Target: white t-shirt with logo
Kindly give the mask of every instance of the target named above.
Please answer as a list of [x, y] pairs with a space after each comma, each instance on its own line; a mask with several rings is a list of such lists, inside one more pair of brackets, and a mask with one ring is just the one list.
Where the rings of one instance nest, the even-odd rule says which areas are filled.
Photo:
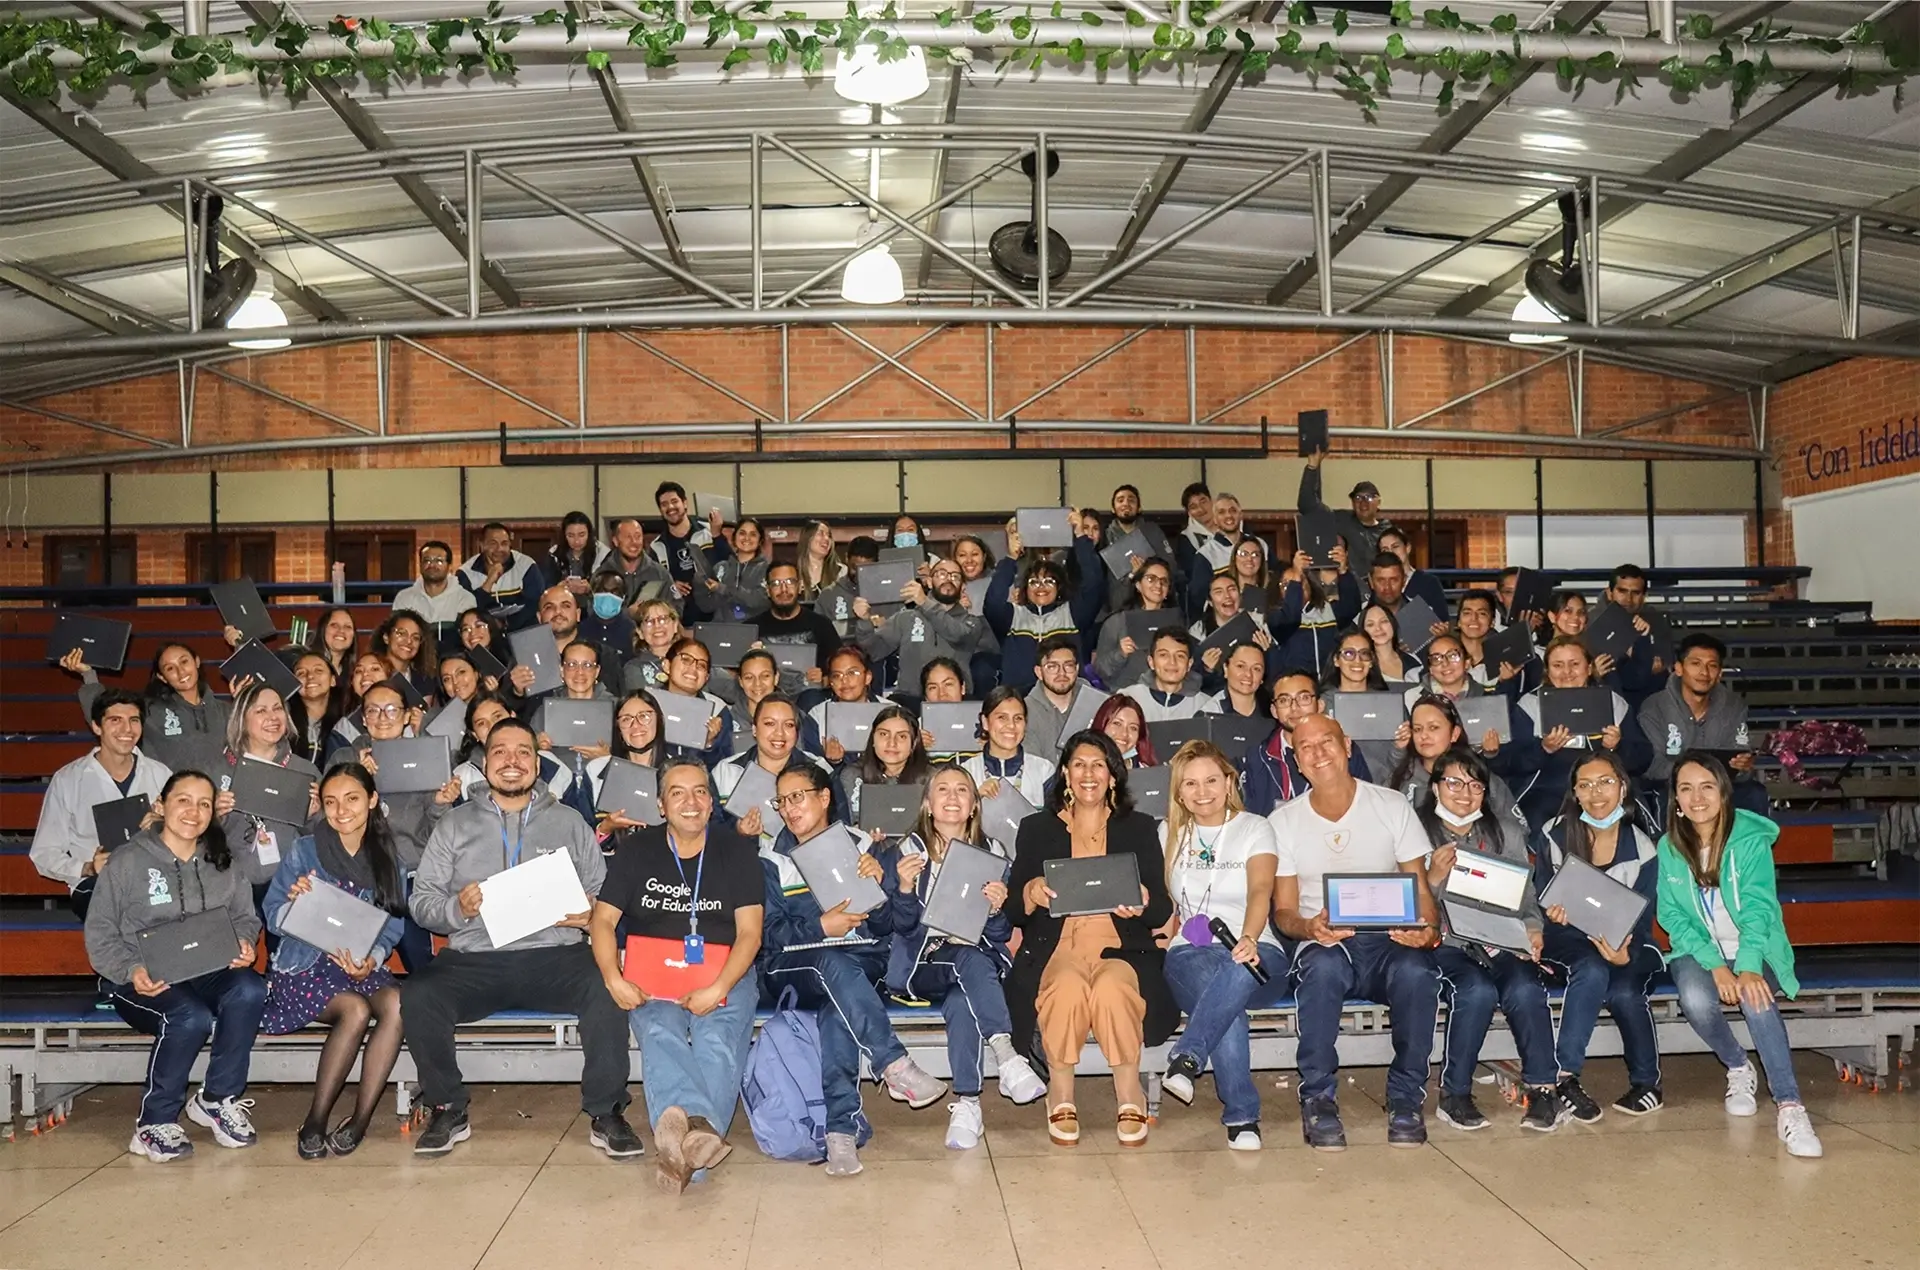
[[1268, 818], [1276, 839], [1276, 876], [1296, 876], [1299, 881], [1299, 913], [1309, 919], [1324, 908], [1324, 875], [1398, 872], [1402, 864], [1426, 857], [1433, 850], [1407, 797], [1384, 787], [1363, 782], [1357, 784], [1352, 804], [1338, 821], [1327, 821], [1314, 810], [1310, 794], [1281, 804]]
[[[1176, 928], [1198, 914], [1218, 918], [1238, 937], [1244, 928], [1248, 902], [1247, 861], [1253, 856], [1277, 854], [1272, 826], [1264, 819], [1244, 810], [1233, 815], [1224, 825], [1210, 829], [1190, 823], [1175, 856], [1168, 886], [1175, 906]], [[1259, 942], [1279, 946], [1270, 926], [1263, 926]], [[1164, 856], [1167, 845], [1168, 825], [1163, 821], [1157, 826]], [[1178, 928], [1169, 947], [1189, 942]]]

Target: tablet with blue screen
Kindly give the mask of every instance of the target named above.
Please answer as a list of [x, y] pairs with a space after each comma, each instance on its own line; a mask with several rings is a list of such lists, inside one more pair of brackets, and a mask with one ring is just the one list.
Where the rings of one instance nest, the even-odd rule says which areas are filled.
[[1414, 875], [1402, 872], [1379, 874], [1329, 874], [1324, 877], [1326, 915], [1329, 926], [1336, 929], [1369, 930], [1387, 930], [1417, 927], [1424, 924], [1419, 917]]

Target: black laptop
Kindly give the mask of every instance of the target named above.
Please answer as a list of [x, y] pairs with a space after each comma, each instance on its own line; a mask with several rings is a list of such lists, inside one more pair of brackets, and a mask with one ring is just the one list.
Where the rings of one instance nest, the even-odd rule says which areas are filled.
[[148, 795], [140, 794], [96, 804], [92, 809], [99, 847], [110, 851], [126, 843], [139, 830], [141, 823], [151, 809], [152, 804]]
[[1185, 744], [1191, 741], [1206, 741], [1211, 739], [1210, 716], [1203, 714], [1186, 719], [1154, 721], [1148, 724], [1148, 732], [1155, 752], [1163, 763], [1170, 763], [1173, 755]]
[[1277, 723], [1270, 715], [1248, 716], [1223, 713], [1202, 716], [1208, 722], [1209, 738], [1237, 764], [1242, 763], [1247, 753], [1254, 748], [1265, 744], [1277, 729]]
[[803, 676], [809, 671], [816, 669], [818, 664], [819, 645], [810, 643], [768, 641], [765, 648], [773, 657], [778, 668], [784, 672], [791, 672]]
[[440, 707], [424, 721], [423, 732], [426, 736], [445, 737], [457, 742], [465, 736], [469, 703], [456, 696]]
[[1331, 705], [1331, 713], [1350, 741], [1390, 741], [1396, 738], [1399, 727], [1408, 719], [1404, 692], [1384, 691], [1355, 692], [1331, 692], [1326, 699]]
[[1186, 623], [1177, 609], [1162, 609], [1154, 610], [1136, 609], [1124, 610], [1123, 624], [1126, 635], [1134, 641], [1137, 653], [1143, 656], [1149, 656], [1156, 633], [1162, 630], [1187, 631]]
[[316, 778], [310, 768], [299, 765], [282, 766], [250, 757], [241, 758], [234, 770], [230, 787], [234, 797], [234, 810], [263, 820], [285, 824], [304, 825], [309, 818], [310, 792]]
[[658, 824], [664, 819], [658, 798], [658, 773], [656, 769], [619, 758], [610, 758], [602, 775], [600, 789], [595, 801], [596, 810], [606, 813], [620, 812], [627, 818], [643, 824]]
[[859, 566], [856, 579], [858, 595], [872, 604], [899, 603], [902, 598], [901, 592], [906, 585], [917, 580], [917, 566], [912, 561], [895, 561]]
[[1329, 412], [1324, 409], [1299, 411], [1297, 416], [1298, 454], [1302, 457], [1310, 457], [1316, 453], [1329, 450]]
[[1300, 512], [1297, 519], [1296, 538], [1297, 549], [1308, 554], [1314, 566], [1318, 568], [1335, 568], [1332, 549], [1341, 542], [1337, 522], [1331, 511]]
[[171, 984], [178, 984], [226, 969], [239, 954], [238, 938], [226, 908], [215, 908], [142, 930], [137, 934], [138, 964], [144, 967], [150, 980]]
[[1442, 620], [1439, 616], [1422, 598], [1411, 596], [1405, 598], [1395, 617], [1397, 633], [1401, 641], [1413, 652], [1421, 652], [1435, 638], [1431, 628]]
[[1223, 657], [1240, 644], [1252, 643], [1258, 627], [1251, 615], [1243, 611], [1219, 626], [1203, 640], [1195, 656], [1196, 660], [1208, 650], [1216, 649], [1221, 650]]
[[928, 928], [967, 943], [975, 943], [980, 939], [990, 915], [990, 905], [983, 893], [984, 886], [1006, 878], [1008, 861], [990, 850], [964, 843], [954, 842], [950, 844], [927, 892], [923, 920]]
[[1505, 695], [1497, 693], [1470, 693], [1455, 700], [1454, 704], [1461, 720], [1465, 741], [1471, 748], [1478, 748], [1488, 731], [1496, 732], [1502, 745], [1512, 741], [1512, 725], [1509, 699]]
[[925, 798], [926, 783], [922, 781], [903, 784], [862, 784], [860, 791], [859, 827], [866, 832], [877, 830], [889, 837], [901, 837], [912, 831], [918, 820]]
[[1571, 689], [1544, 687], [1539, 692], [1542, 735], [1562, 726], [1575, 736], [1596, 736], [1616, 723], [1613, 693], [1605, 687], [1590, 687]]
[[1156, 555], [1152, 545], [1142, 530], [1138, 528], [1130, 531], [1100, 552], [1108, 572], [1116, 578], [1129, 576], [1132, 571], [1132, 558], [1137, 557], [1144, 561]]
[[614, 701], [610, 698], [576, 700], [549, 696], [541, 704], [541, 728], [553, 749], [610, 745], [612, 733]]
[[76, 648], [81, 650], [83, 664], [95, 670], [115, 672], [123, 669], [132, 630], [130, 622], [62, 612], [57, 617], [46, 646], [46, 660], [57, 662]]
[[1611, 656], [1618, 665], [1626, 661], [1639, 637], [1631, 614], [1618, 605], [1609, 604], [1592, 612], [1581, 638], [1589, 654], [1596, 659], [1603, 655]]
[[929, 749], [936, 753], [973, 753], [983, 748], [979, 738], [981, 722], [979, 704], [974, 702], [947, 703], [931, 702], [922, 706], [922, 728], [934, 737]]
[[517, 664], [529, 667], [535, 676], [523, 694], [529, 697], [560, 688], [563, 684], [560, 649], [550, 628], [542, 625], [511, 632], [507, 636]]
[[1066, 508], [1020, 508], [1015, 513], [1016, 527], [1023, 549], [1046, 549], [1071, 547], [1073, 540], [1073, 529], [1070, 521], [1071, 511]]
[[759, 640], [758, 628], [745, 624], [712, 622], [699, 625], [692, 632], [708, 650], [715, 668], [736, 669], [753, 644]]
[[1510, 624], [1519, 613], [1528, 612], [1544, 614], [1548, 611], [1554, 589], [1554, 581], [1551, 576], [1532, 569], [1521, 568], [1516, 576], [1513, 600], [1506, 615]]
[[238, 580], [213, 584], [209, 589], [225, 625], [236, 627], [246, 639], [262, 639], [277, 631], [253, 579], [244, 576]]
[[462, 650], [463, 654], [482, 678], [494, 678], [500, 686], [505, 687], [510, 669], [487, 646], [476, 646]]
[[381, 794], [419, 793], [436, 792], [451, 780], [451, 764], [448, 739], [437, 736], [372, 741], [371, 750], [376, 766], [376, 787]]
[[414, 684], [409, 675], [397, 672], [384, 681], [384, 686], [391, 688], [401, 696], [403, 705], [408, 711], [423, 707], [426, 699]]
[[1044, 864], [1045, 883], [1056, 895], [1047, 904], [1052, 917], [1064, 917], [1109, 913], [1120, 907], [1142, 907], [1138, 858], [1130, 852], [1120, 854], [1088, 857], [1048, 859]]
[[1511, 664], [1519, 671], [1536, 655], [1531, 630], [1523, 624], [1513, 624], [1500, 631], [1489, 633], [1482, 642], [1483, 662], [1488, 669], [1490, 678], [1496, 678], [1501, 664]]
[[221, 665], [221, 673], [231, 687], [245, 676], [264, 683], [286, 700], [299, 693], [300, 681], [282, 659], [255, 638], [240, 645]]
[[1163, 821], [1167, 817], [1170, 795], [1170, 766], [1162, 766], [1134, 769], [1127, 774], [1127, 787], [1137, 810]]

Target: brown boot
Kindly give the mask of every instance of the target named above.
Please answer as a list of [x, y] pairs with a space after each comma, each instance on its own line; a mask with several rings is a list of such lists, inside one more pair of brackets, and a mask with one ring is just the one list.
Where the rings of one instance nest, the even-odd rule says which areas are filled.
[[689, 1119], [683, 1108], [672, 1106], [664, 1110], [654, 1128], [656, 1151], [656, 1184], [665, 1192], [676, 1195], [683, 1193], [693, 1170], [686, 1158], [685, 1147], [689, 1126]]
[[688, 1120], [688, 1128], [683, 1140], [682, 1151], [685, 1160], [691, 1171], [711, 1169], [723, 1161], [733, 1149], [706, 1117], [692, 1115]]

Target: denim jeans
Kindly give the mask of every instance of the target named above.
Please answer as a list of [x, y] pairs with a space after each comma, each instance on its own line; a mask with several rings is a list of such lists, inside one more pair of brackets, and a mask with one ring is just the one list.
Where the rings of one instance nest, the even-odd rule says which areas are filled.
[[629, 1025], [642, 1056], [643, 1088], [650, 1124], [656, 1126], [662, 1111], [676, 1105], [689, 1115], [705, 1117], [722, 1136], [727, 1133], [739, 1101], [741, 1078], [752, 1034], [759, 992], [756, 972], [750, 969], [721, 1006], [704, 1016], [695, 1015], [672, 1001], [651, 1000], [628, 1012]]
[[[1671, 960], [1667, 967], [1677, 989], [1684, 1014], [1691, 1026], [1723, 1064], [1731, 1068], [1746, 1064], [1748, 1057], [1728, 1022], [1710, 970], [1686, 955]], [[1750, 1036], [1766, 1076], [1769, 1089], [1776, 1104], [1800, 1102], [1800, 1096], [1783, 1019], [1774, 1004], [1758, 1011], [1743, 1002], [1740, 1007], [1748, 1024]], [[1762, 971], [1769, 987], [1778, 992], [1778, 982], [1770, 969]]]
[[886, 945], [882, 943], [861, 948], [821, 949], [777, 953], [767, 959], [765, 991], [776, 995], [786, 986], [796, 987], [801, 1005], [818, 1011], [822, 1054], [822, 1082], [829, 1133], [858, 1133], [863, 1116], [859, 1087], [860, 1064], [863, 1056], [876, 1078], [889, 1064], [906, 1055], [905, 1048], [894, 1034], [885, 1004], [875, 986], [885, 972]]
[[984, 1041], [991, 1036], [1011, 1033], [1011, 1022], [995, 959], [977, 947], [946, 945], [933, 950], [910, 978], [909, 989], [940, 1006], [946, 1023], [947, 1047], [954, 1094], [962, 1096], [978, 1096], [983, 1086], [981, 1052]]
[[1491, 971], [1461, 948], [1448, 945], [1437, 949], [1436, 956], [1449, 1004], [1440, 1087], [1443, 1095], [1471, 1094], [1473, 1074], [1496, 1008], [1504, 1012], [1521, 1064], [1523, 1081], [1532, 1086], [1550, 1086], [1556, 1083], [1553, 1025], [1544, 983], [1536, 964], [1506, 951], [1496, 952], [1489, 957]]
[[1567, 985], [1564, 992], [1556, 1052], [1558, 1071], [1577, 1077], [1583, 1070], [1587, 1049], [1603, 1006], [1610, 1012], [1620, 1036], [1631, 1086], [1659, 1088], [1662, 1079], [1654, 1020], [1647, 1000], [1648, 982], [1661, 966], [1661, 956], [1651, 945], [1635, 940], [1627, 963], [1618, 967], [1607, 962], [1587, 937], [1572, 928], [1550, 923], [1546, 929], [1544, 959], [1565, 966]]
[[1233, 962], [1229, 948], [1180, 944], [1166, 950], [1163, 974], [1176, 1002], [1187, 1016], [1186, 1026], [1171, 1048], [1170, 1055], [1187, 1055], [1204, 1067], [1211, 1059], [1216, 1093], [1223, 1105], [1222, 1122], [1229, 1125], [1258, 1123], [1261, 1102], [1252, 1077], [1247, 1009], [1257, 1001], [1264, 1005], [1277, 1001], [1285, 992], [1287, 958], [1279, 947], [1263, 942], [1258, 945], [1259, 963], [1270, 979], [1266, 985], [1259, 984], [1245, 967]]
[[1432, 950], [1405, 947], [1383, 933], [1364, 932], [1331, 946], [1301, 941], [1291, 953], [1299, 1033], [1297, 1055], [1301, 1102], [1335, 1098], [1338, 1067], [1337, 1042], [1345, 1000], [1354, 995], [1388, 1006], [1394, 1052], [1387, 1083], [1389, 1106], [1396, 1110], [1418, 1109], [1424, 1101], [1438, 1004], [1439, 974]]
[[116, 985], [111, 998], [120, 1017], [136, 1031], [157, 1037], [150, 1056], [137, 1124], [143, 1126], [176, 1122], [185, 1104], [192, 1064], [211, 1035], [213, 1044], [202, 1088], [212, 1102], [239, 1096], [246, 1088], [251, 1052], [266, 1001], [267, 981], [252, 969], [230, 968], [171, 985], [156, 996], [140, 996], [131, 985]]

